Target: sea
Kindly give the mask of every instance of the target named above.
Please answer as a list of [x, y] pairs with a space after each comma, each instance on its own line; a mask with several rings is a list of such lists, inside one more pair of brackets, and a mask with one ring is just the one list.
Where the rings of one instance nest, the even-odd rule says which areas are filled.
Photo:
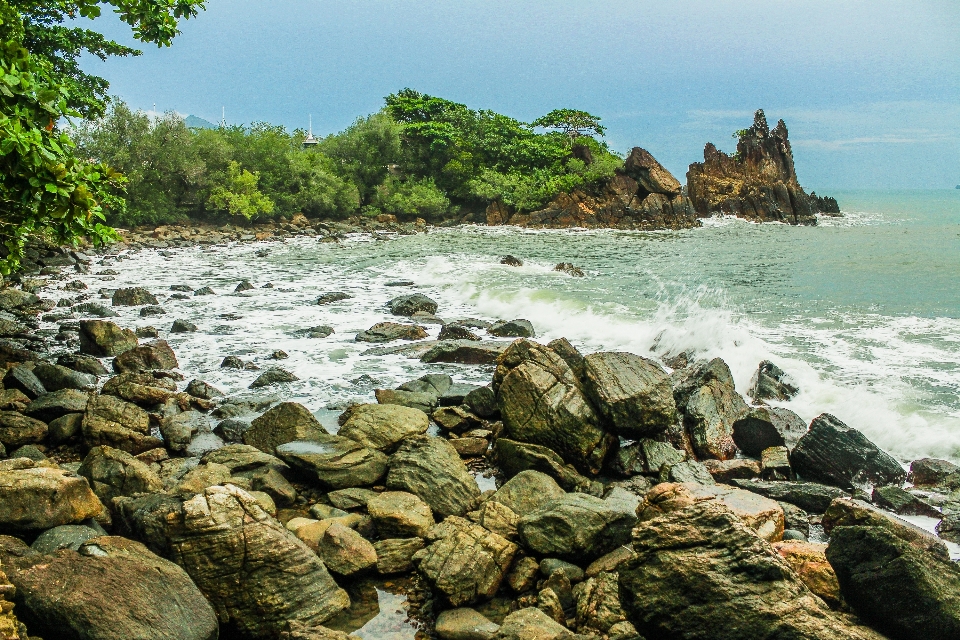
[[[142, 285], [160, 296], [167, 315], [141, 318], [136, 308], [118, 308], [125, 326], [155, 326], [174, 348], [187, 379], [201, 378], [230, 394], [243, 394], [260, 372], [219, 368], [223, 357], [234, 354], [263, 368], [282, 366], [300, 379], [274, 392], [307, 405], [328, 426], [347, 402], [372, 401], [374, 389], [391, 387], [429, 372], [447, 372], [460, 382], [487, 384], [493, 367], [427, 364], [403, 354], [373, 355], [355, 336], [377, 322], [393, 320], [385, 305], [394, 296], [417, 292], [436, 300], [442, 319], [527, 319], [534, 324], [539, 342], [565, 337], [583, 352], [625, 351], [660, 360], [686, 351], [692, 358], [722, 358], [731, 368], [738, 390], [744, 394], [761, 360], [772, 360], [797, 382], [801, 393], [783, 404], [808, 421], [825, 411], [836, 416], [906, 463], [925, 456], [960, 461], [960, 191], [835, 191], [843, 215], [821, 217], [817, 226], [753, 223], [726, 217], [706, 218], [698, 229], [650, 232], [582, 229], [548, 230], [476, 226], [433, 228], [416, 236], [352, 234], [335, 244], [305, 237], [221, 246], [124, 252], [103, 262], [120, 273], [111, 280], [94, 274], [82, 277], [93, 290]], [[215, 295], [171, 299], [171, 285], [213, 288]], [[196, 333], [169, 334], [171, 322], [178, 317], [197, 324]], [[315, 304], [320, 293], [343, 292], [354, 297], [328, 306]], [[324, 324], [335, 330], [328, 338], [305, 338], [301, 330]], [[584, 278], [553, 270], [561, 261], [581, 268]], [[523, 260], [522, 268], [500, 264], [506, 254]], [[255, 286], [250, 292], [233, 292], [243, 279]], [[289, 356], [281, 361], [270, 358], [279, 349]], [[440, 326], [425, 325], [432, 339]]]

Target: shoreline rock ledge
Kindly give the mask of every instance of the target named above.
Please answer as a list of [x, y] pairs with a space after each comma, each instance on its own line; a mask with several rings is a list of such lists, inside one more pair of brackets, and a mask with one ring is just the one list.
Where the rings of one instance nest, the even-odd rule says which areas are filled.
[[707, 143], [704, 150], [704, 162], [690, 164], [687, 176], [687, 194], [699, 217], [721, 213], [759, 222], [782, 222], [797, 225], [816, 225], [816, 213], [839, 214], [839, 208], [835, 199], [806, 193], [798, 182], [787, 128], [783, 120], [779, 120], [775, 128], [770, 131], [763, 109], [755, 112], [753, 127], [740, 132], [736, 155], [730, 156], [721, 151], [712, 143]]

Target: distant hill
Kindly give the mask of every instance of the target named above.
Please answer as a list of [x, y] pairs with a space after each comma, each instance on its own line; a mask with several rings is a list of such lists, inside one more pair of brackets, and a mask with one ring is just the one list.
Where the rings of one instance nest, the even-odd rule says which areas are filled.
[[184, 120], [185, 124], [191, 128], [196, 128], [215, 129], [219, 127], [217, 125], [195, 115], [188, 115]]

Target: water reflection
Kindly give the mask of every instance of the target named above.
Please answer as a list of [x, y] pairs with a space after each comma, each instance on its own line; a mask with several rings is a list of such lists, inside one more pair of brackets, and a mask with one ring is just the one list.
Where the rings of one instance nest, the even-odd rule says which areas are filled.
[[405, 578], [386, 580], [378, 578], [368, 578], [346, 587], [351, 597], [351, 607], [324, 625], [330, 628], [349, 633], [365, 640], [415, 640], [418, 628], [417, 623], [409, 618], [409, 606], [407, 593], [411, 587], [410, 581]]

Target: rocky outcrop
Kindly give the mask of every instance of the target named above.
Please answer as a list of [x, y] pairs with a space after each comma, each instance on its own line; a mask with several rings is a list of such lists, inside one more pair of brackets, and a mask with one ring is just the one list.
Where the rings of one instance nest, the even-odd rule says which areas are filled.
[[78, 523], [88, 518], [99, 516], [103, 510], [103, 505], [91, 489], [86, 479], [60, 469], [37, 465], [34, 461], [24, 458], [17, 458], [0, 462], [0, 529], [15, 532], [40, 531], [65, 524]]
[[570, 227], [608, 227], [630, 229], [679, 229], [700, 226], [691, 202], [682, 192], [682, 185], [647, 151], [639, 147], [633, 149], [621, 169], [609, 181], [589, 189], [585, 188], [559, 194], [541, 210], [520, 214], [498, 201], [492, 202], [486, 209], [486, 221], [488, 225], [509, 225], [529, 227], [563, 228]]
[[386, 486], [391, 489], [406, 491], [420, 498], [440, 517], [455, 515], [460, 516], [472, 509], [480, 494], [476, 481], [470, 474], [454, 448], [445, 439], [423, 435], [409, 437], [404, 440], [397, 452], [390, 458]]
[[776, 221], [792, 224], [816, 224], [816, 214], [827, 202], [806, 194], [797, 179], [792, 152], [785, 123], [781, 119], [771, 132], [762, 109], [755, 113], [753, 126], [740, 133], [736, 154], [731, 157], [709, 142], [704, 148], [704, 163], [691, 163], [687, 175], [687, 191], [691, 202], [698, 215], [725, 214], [760, 222]]

